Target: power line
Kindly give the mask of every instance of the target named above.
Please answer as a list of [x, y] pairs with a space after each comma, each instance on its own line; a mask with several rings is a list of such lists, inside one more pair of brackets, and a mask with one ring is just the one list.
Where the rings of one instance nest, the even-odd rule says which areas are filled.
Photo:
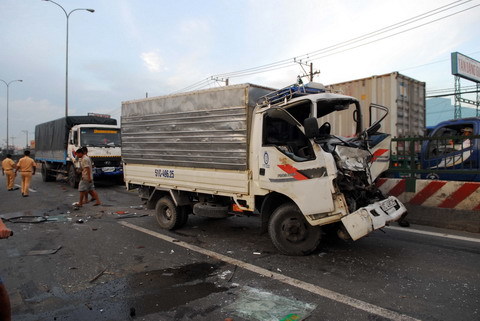
[[[456, 1], [394, 24], [366, 34], [334, 45], [330, 46], [302, 55], [292, 58], [282, 60], [271, 63], [236, 71], [220, 74], [213, 75], [212, 77], [234, 78], [273, 71], [289, 67], [295, 65], [295, 60], [300, 58], [305, 59], [317, 60], [376, 42], [416, 29], [477, 7], [480, 5], [475, 5], [467, 8], [427, 22], [392, 34], [350, 47], [351, 45], [377, 36], [394, 30], [441, 13], [459, 7], [473, 0], [461, 1]], [[207, 78], [201, 81], [174, 92], [175, 93], [196, 88], [201, 85], [205, 86], [209, 78]], [[348, 48], [337, 50], [344, 47]], [[329, 54], [323, 54], [330, 52]]]

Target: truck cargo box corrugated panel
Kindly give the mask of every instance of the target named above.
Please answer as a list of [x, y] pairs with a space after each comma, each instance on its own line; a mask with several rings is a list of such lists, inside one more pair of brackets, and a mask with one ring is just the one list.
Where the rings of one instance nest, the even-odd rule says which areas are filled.
[[[398, 73], [393, 71], [393, 73], [329, 85], [327, 87], [328, 90], [355, 97], [359, 100], [362, 108], [363, 120], [363, 128], [368, 127], [370, 122], [369, 115], [369, 107], [371, 103], [375, 103], [389, 107], [389, 114], [382, 124], [381, 131], [397, 136], [423, 135], [425, 128], [425, 83], [421, 82]], [[332, 123], [332, 130], [340, 130], [334, 133], [336, 134], [348, 136], [352, 134], [352, 118], [351, 113], [342, 113], [339, 118], [336, 113], [335, 119], [324, 119]], [[381, 111], [377, 113], [373, 113], [372, 122], [381, 116]]]
[[258, 98], [272, 91], [272, 89], [249, 84], [244, 84], [146, 99], [123, 102], [121, 123], [122, 131], [122, 156], [125, 163], [149, 164], [160, 166], [177, 166], [234, 170], [246, 170], [248, 166], [248, 137], [250, 129], [251, 114]]

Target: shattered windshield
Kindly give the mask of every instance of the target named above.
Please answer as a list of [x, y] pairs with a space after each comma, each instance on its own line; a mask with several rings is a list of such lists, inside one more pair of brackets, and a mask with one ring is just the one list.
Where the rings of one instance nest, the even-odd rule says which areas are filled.
[[102, 128], [81, 128], [80, 133], [80, 141], [82, 146], [101, 147], [117, 147], [121, 146], [120, 133], [120, 129]]

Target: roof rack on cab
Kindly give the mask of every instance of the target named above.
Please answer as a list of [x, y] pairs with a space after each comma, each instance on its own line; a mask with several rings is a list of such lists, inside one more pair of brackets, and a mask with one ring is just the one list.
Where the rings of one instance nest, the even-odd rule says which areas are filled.
[[322, 93], [326, 92], [324, 84], [319, 83], [311, 82], [304, 85], [302, 84], [293, 84], [278, 90], [272, 92], [259, 98], [257, 101], [257, 105], [262, 107], [273, 106], [285, 103], [294, 98], [306, 95]]

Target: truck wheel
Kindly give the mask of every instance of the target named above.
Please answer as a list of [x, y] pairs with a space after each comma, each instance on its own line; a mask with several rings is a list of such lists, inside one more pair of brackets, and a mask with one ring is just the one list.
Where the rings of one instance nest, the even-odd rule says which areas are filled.
[[184, 217], [188, 215], [185, 210], [180, 207], [175, 206], [174, 202], [172, 201], [170, 197], [166, 196], [160, 199], [157, 203], [155, 208], [156, 212], [156, 217], [157, 221], [161, 228], [171, 230], [178, 228], [185, 224], [187, 220]]
[[274, 245], [282, 254], [299, 256], [309, 254], [317, 248], [321, 239], [321, 227], [312, 226], [308, 223], [299, 209], [295, 204], [290, 203], [279, 206], [273, 213], [270, 219], [268, 228], [270, 237]]
[[79, 176], [76, 171], [75, 166], [71, 165], [68, 168], [68, 178], [67, 180], [69, 185], [74, 188], [78, 188], [79, 180]]
[[50, 175], [49, 170], [48, 172], [47, 165], [43, 163], [42, 164], [41, 172], [42, 178], [42, 180], [45, 182], [51, 182], [56, 180], [55, 176]]

